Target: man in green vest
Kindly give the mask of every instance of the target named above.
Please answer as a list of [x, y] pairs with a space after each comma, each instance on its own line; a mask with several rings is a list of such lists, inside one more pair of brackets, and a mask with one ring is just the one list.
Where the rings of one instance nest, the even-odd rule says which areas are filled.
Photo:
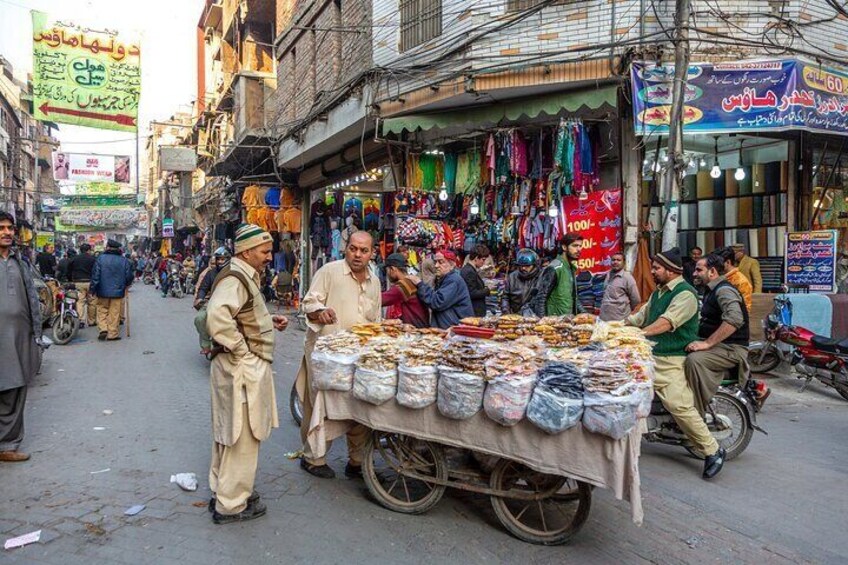
[[584, 239], [580, 233], [569, 232], [561, 240], [562, 254], [545, 269], [540, 276], [536, 288], [532, 293], [530, 300], [531, 307], [536, 315], [540, 317], [549, 316], [574, 315], [585, 312], [577, 297], [577, 287], [576, 282], [577, 268], [576, 261], [579, 259]]
[[684, 367], [687, 345], [698, 340], [698, 301], [695, 289], [682, 278], [683, 266], [679, 249], [676, 247], [658, 254], [652, 259], [651, 272], [657, 287], [645, 305], [627, 319], [627, 324], [642, 328], [645, 335], [654, 342], [655, 374], [654, 389], [659, 398], [697, 450], [705, 456], [703, 479], [712, 479], [721, 471], [726, 454], [713, 437], [694, 405], [694, 396], [685, 376]]

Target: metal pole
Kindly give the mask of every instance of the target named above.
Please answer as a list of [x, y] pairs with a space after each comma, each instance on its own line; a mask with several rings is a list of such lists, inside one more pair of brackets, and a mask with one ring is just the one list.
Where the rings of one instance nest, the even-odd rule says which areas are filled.
[[677, 238], [680, 190], [680, 173], [683, 167], [682, 156], [683, 111], [685, 100], [685, 90], [689, 60], [689, 42], [688, 25], [690, 13], [690, 0], [676, 0], [675, 21], [675, 67], [669, 128], [667, 154], [669, 158], [668, 167], [664, 179], [664, 200], [667, 210], [663, 229], [662, 250], [678, 246]]
[[140, 193], [140, 156], [139, 141], [140, 143], [138, 128], [136, 128], [135, 150], [136, 188], [136, 196], [137, 200]]

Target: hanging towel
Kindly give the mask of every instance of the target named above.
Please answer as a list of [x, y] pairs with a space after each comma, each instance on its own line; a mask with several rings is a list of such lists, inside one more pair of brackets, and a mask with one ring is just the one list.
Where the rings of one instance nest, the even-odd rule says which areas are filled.
[[699, 171], [697, 174], [697, 197], [699, 200], [703, 198], [711, 198], [714, 196], [713, 187], [713, 180], [709, 175], [709, 171]]
[[711, 228], [715, 226], [713, 215], [714, 213], [712, 201], [698, 201], [698, 211], [699, 227], [704, 228]]
[[725, 178], [725, 193], [727, 197], [738, 196], [739, 194], [739, 189], [738, 182], [733, 175], [733, 170], [728, 171], [723, 171], [721, 178]]
[[750, 226], [754, 225], [753, 216], [753, 201], [752, 197], [740, 197], [738, 201], [739, 210], [738, 215], [738, 225], [743, 226]]
[[742, 167], [745, 172], [745, 176], [743, 180], [739, 181], [739, 195], [749, 195], [753, 193], [752, 171], [750, 167]]
[[455, 153], [446, 153], [444, 156], [444, 184], [449, 195], [453, 195], [456, 190], [456, 184], [458, 169], [458, 155]]
[[764, 217], [763, 203], [764, 197], [762, 196], [753, 196], [753, 225], [761, 226], [765, 224]]
[[725, 227], [734, 227], [739, 225], [738, 218], [738, 199], [734, 198], [725, 199]]
[[725, 200], [712, 200], [713, 210], [713, 219], [715, 227], [725, 227]]
[[760, 257], [759, 246], [758, 231], [755, 227], [747, 230], [748, 236], [748, 254], [752, 257]]
[[764, 164], [756, 164], [751, 167], [752, 173], [752, 190], [754, 194], [762, 194], [766, 192], [766, 168]]
[[772, 162], [765, 165], [765, 192], [771, 194], [775, 194], [781, 191], [781, 170], [782, 162]]

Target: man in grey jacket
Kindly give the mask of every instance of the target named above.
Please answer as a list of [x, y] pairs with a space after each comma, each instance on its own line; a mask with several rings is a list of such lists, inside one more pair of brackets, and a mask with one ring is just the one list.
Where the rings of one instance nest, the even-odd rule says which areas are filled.
[[22, 259], [18, 251], [13, 248], [15, 227], [15, 218], [7, 212], [0, 211], [0, 321], [0, 357], [2, 364], [0, 371], [0, 462], [17, 462], [29, 460], [29, 455], [18, 450], [24, 436], [24, 410], [28, 386], [40, 368], [41, 360], [41, 317], [38, 296], [35, 289], [30, 268]]

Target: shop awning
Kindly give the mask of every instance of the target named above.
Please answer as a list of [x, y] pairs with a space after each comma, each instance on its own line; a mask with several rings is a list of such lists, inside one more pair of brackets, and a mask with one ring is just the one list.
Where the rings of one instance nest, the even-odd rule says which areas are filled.
[[553, 117], [563, 113], [574, 113], [583, 108], [597, 110], [606, 105], [613, 111], [617, 106], [617, 85], [610, 85], [598, 89], [563, 92], [539, 96], [479, 107], [465, 108], [442, 113], [416, 114], [394, 118], [389, 118], [381, 122], [383, 136], [390, 133], [399, 134], [403, 132], [428, 131], [432, 129], [464, 128], [473, 129], [500, 124], [505, 121], [516, 122], [524, 118], [534, 119], [542, 114]]

